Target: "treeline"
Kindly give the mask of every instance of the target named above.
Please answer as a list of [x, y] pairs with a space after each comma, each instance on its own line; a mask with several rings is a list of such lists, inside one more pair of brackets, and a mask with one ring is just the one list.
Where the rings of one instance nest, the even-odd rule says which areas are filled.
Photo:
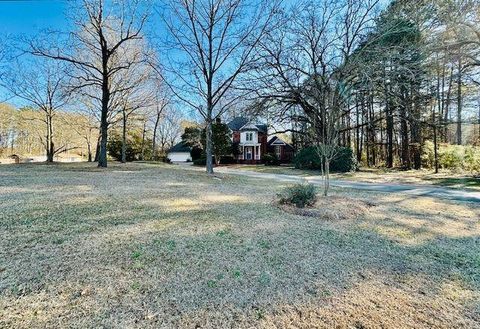
[[[439, 146], [444, 151], [448, 144], [476, 146], [480, 144], [480, 37], [480, 4], [476, 1], [424, 1], [396, 0], [377, 15], [375, 9], [376, 1], [348, 2], [347, 9], [334, 7], [332, 15], [327, 7], [290, 15], [282, 33], [276, 33], [264, 48], [264, 69], [262, 73], [269, 72], [275, 77], [274, 82], [264, 81], [261, 96], [268, 101], [267, 106], [273, 106], [273, 115], [279, 115], [282, 122], [292, 121], [291, 129], [296, 147], [301, 148], [312, 144], [333, 143], [352, 148], [358, 161], [367, 166], [399, 167], [409, 169], [432, 165], [437, 168], [444, 165], [440, 163]], [[427, 156], [429, 142], [433, 143], [433, 162], [421, 160]], [[298, 35], [293, 41], [289, 40], [294, 32]], [[305, 46], [298, 45], [299, 38]], [[342, 29], [340, 35], [334, 29]], [[266, 111], [272, 115], [272, 108]]]
[[[427, 142], [433, 142], [434, 166], [439, 167], [439, 146], [451, 144], [478, 144], [480, 132], [479, 78], [480, 56], [480, 2], [473, 0], [393, 0], [386, 7], [381, 0], [305, 0], [286, 3], [271, 0], [163, 1], [161, 6], [153, 8], [136, 0], [107, 1], [101, 0], [71, 2], [72, 31], [49, 31], [29, 40], [23, 40], [21, 47], [34, 64], [27, 65], [17, 56], [8, 56], [0, 73], [0, 82], [12, 97], [21, 99], [40, 112], [45, 122], [45, 149], [49, 158], [61, 144], [53, 132], [56, 113], [67, 108], [84, 113], [96, 123], [97, 136], [95, 157], [101, 167], [107, 167], [107, 149], [110, 140], [120, 140], [120, 161], [127, 161], [127, 140], [141, 141], [140, 154], [134, 158], [146, 158], [147, 147], [154, 160], [181, 136], [179, 106], [195, 113], [205, 128], [205, 152], [207, 172], [213, 174], [213, 124], [233, 111], [238, 115], [255, 115], [268, 119], [272, 128], [285, 127], [276, 132], [289, 132], [296, 149], [314, 146], [328, 182], [329, 165], [338, 155], [339, 146], [351, 148], [358, 161], [368, 166], [419, 168], [424, 164]], [[147, 33], [147, 24], [161, 24], [162, 38], [154, 38]]]
[[[16, 155], [22, 157], [46, 156], [46, 149], [50, 147], [46, 137], [48, 135], [47, 130], [46, 118], [41, 111], [31, 108], [25, 108], [17, 109], [9, 105], [4, 104], [0, 104], [0, 158]], [[53, 157], [66, 154], [82, 156], [86, 159], [92, 156], [96, 146], [98, 128], [94, 126], [87, 116], [76, 113], [69, 113], [60, 111], [52, 118], [51, 132], [55, 137], [53, 145]]]
[[[5, 158], [14, 155], [24, 158], [43, 156], [47, 159], [47, 151], [50, 147], [48, 141], [49, 129], [53, 147], [52, 161], [64, 157], [78, 156], [88, 161], [94, 161], [98, 154], [99, 122], [93, 117], [80, 111], [57, 111], [50, 122], [48, 121], [44, 113], [36, 108], [22, 108], [18, 109], [6, 104], [0, 104], [0, 158]], [[111, 157], [119, 161], [125, 156], [125, 161], [142, 160], [159, 160], [165, 157], [167, 150], [173, 146], [179, 139], [184, 128], [190, 124], [175, 112], [165, 111], [158, 118], [154, 110], [131, 117], [126, 130], [125, 145], [122, 136], [123, 128], [122, 121], [114, 122], [110, 128], [111, 132], [108, 143], [108, 152]], [[125, 153], [121, 153], [123, 148]]]
[[[478, 97], [480, 91], [477, 81], [478, 73], [478, 47], [472, 47], [473, 43], [478, 42], [478, 3], [442, 1], [394, 1], [378, 18], [374, 29], [365, 38], [360, 45], [354, 59], [359, 68], [355, 77], [358, 81], [352, 101], [354, 109], [352, 114], [346, 117], [347, 123], [356, 126], [352, 135], [357, 158], [369, 166], [384, 165], [388, 167], [399, 166], [406, 169], [422, 167], [422, 157], [426, 141], [432, 141], [434, 145], [434, 166], [438, 167], [438, 143], [477, 145], [480, 141], [480, 117]], [[343, 134], [341, 143], [348, 143], [350, 134]]]

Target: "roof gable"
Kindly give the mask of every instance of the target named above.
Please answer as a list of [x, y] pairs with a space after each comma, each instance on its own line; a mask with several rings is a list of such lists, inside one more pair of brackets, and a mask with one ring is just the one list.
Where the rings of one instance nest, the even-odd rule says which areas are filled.
[[233, 131], [250, 130], [256, 130], [263, 133], [267, 133], [268, 128], [267, 125], [263, 124], [258, 124], [254, 123], [250, 120], [244, 117], [237, 117], [233, 119], [226, 125]]
[[273, 136], [268, 142], [268, 146], [277, 146], [275, 145], [281, 146], [285, 146], [289, 149], [293, 149], [293, 148], [290, 144], [286, 142], [282, 139], [277, 136]]
[[243, 131], [248, 130], [257, 130], [257, 131], [259, 130], [257, 126], [251, 123], [248, 123], [246, 124], [239, 129], [239, 130]]

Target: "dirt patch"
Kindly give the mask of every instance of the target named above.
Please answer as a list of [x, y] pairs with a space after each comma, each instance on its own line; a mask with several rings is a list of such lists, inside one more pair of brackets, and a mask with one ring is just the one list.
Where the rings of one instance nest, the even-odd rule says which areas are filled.
[[302, 208], [298, 208], [293, 205], [278, 204], [279, 208], [291, 214], [302, 216], [319, 218], [329, 220], [342, 220], [355, 219], [367, 215], [372, 207], [376, 206], [376, 204], [370, 201], [340, 196], [329, 196], [327, 197], [319, 197], [315, 204], [311, 207]]

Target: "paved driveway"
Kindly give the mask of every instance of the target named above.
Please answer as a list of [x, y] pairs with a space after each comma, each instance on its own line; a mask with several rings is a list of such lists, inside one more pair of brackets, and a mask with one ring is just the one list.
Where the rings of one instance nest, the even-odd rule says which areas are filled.
[[[393, 184], [391, 183], [371, 183], [340, 180], [331, 180], [329, 185], [339, 187], [390, 193], [401, 193], [416, 196], [426, 196], [459, 201], [480, 202], [480, 192], [474, 192], [457, 189], [438, 187], [427, 185]], [[266, 179], [270, 179], [283, 182], [303, 182], [307, 181], [316, 185], [322, 185], [322, 180], [321, 176], [310, 176], [302, 177], [291, 175], [263, 173], [224, 167], [215, 168], [215, 172], [227, 174], [239, 175], [253, 178]]]

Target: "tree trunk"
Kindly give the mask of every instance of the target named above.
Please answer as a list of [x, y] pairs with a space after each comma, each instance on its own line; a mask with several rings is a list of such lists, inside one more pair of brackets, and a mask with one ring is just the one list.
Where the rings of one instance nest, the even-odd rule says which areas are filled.
[[330, 160], [326, 159], [325, 160], [325, 169], [324, 176], [325, 174], [324, 183], [324, 195], [325, 197], [328, 196], [329, 189], [330, 183], [329, 170]]
[[384, 67], [384, 83], [383, 87], [385, 96], [385, 107], [386, 129], [386, 168], [393, 168], [393, 124], [393, 115], [392, 108], [389, 95], [390, 95], [389, 90], [387, 83], [386, 64]]
[[143, 124], [142, 136], [141, 153], [141, 159], [139, 160], [144, 161], [145, 159], [145, 148], [146, 130], [146, 121], [144, 121]]
[[206, 126], [206, 172], [209, 174], [214, 174], [213, 170], [212, 151], [212, 121], [211, 119], [207, 119]]
[[[410, 120], [411, 132], [412, 145], [413, 161], [413, 167], [417, 170], [421, 169], [421, 163], [422, 141], [420, 121], [421, 119], [420, 115], [419, 98], [418, 96], [413, 96], [413, 101], [412, 120]], [[412, 86], [411, 94], [413, 95], [415, 92]]]
[[99, 134], [97, 138], [97, 142], [96, 146], [94, 162], [98, 162], [99, 161], [100, 153], [100, 149], [101, 133], [101, 129], [99, 129]]
[[92, 156], [91, 143], [89, 142], [87, 142], [88, 158], [87, 162], [88, 160], [88, 162], [92, 162]]
[[122, 123], [122, 142], [121, 157], [121, 161], [122, 163], [126, 163], [127, 161], [126, 155], [127, 139], [127, 117], [126, 110], [124, 107], [122, 113], [123, 114]]
[[463, 102], [462, 95], [462, 66], [461, 57], [458, 62], [458, 67], [457, 88], [457, 122], [456, 137], [456, 141], [457, 145], [462, 145], [462, 100]]
[[46, 118], [47, 126], [46, 147], [47, 162], [53, 162], [54, 158], [54, 153], [53, 132], [53, 126], [52, 117], [51, 113], [47, 113]]
[[101, 104], [102, 104], [100, 125], [101, 135], [98, 162], [98, 167], [107, 168], [107, 150], [108, 128], [108, 116], [110, 99], [109, 80], [109, 75], [108, 62], [109, 56], [108, 51], [105, 46], [102, 46], [102, 93]]
[[449, 117], [448, 119], [451, 102], [451, 97], [453, 81], [454, 71], [452, 66], [451, 72], [450, 70], [449, 84], [447, 92], [445, 108], [444, 110], [443, 117], [444, 123], [443, 121], [444, 126], [443, 133], [444, 142], [449, 142], [448, 137], [448, 125]]
[[160, 112], [159, 114], [157, 109], [157, 114], [155, 122], [153, 131], [152, 150], [152, 157], [154, 161], [157, 161], [157, 154], [156, 145], [157, 131], [160, 119]]
[[437, 127], [435, 123], [434, 122], [433, 131], [433, 135], [434, 153], [434, 159], [435, 173], [438, 173], [439, 171], [438, 152], [437, 133]]
[[387, 146], [387, 159], [386, 164], [387, 168], [392, 168], [393, 166], [393, 116], [392, 109], [390, 105], [388, 100], [387, 99], [386, 108], [386, 124]]
[[357, 95], [356, 104], [356, 149], [356, 154], [357, 162], [359, 163], [361, 162], [361, 158], [362, 152], [360, 143], [360, 117], [359, 119], [360, 114], [359, 107], [358, 97]]

